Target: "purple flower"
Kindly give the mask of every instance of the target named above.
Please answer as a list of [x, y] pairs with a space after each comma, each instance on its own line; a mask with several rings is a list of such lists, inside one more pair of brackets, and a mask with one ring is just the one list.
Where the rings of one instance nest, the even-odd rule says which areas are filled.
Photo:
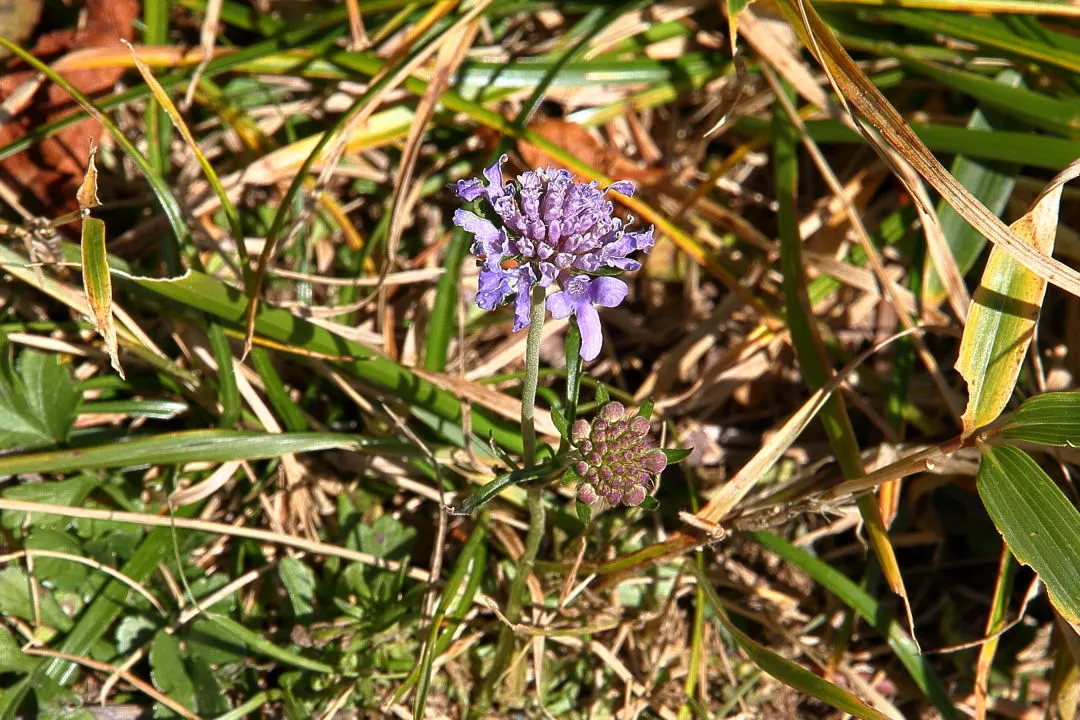
[[595, 359], [599, 353], [602, 345], [602, 334], [598, 313], [595, 306], [615, 307], [621, 303], [628, 293], [627, 284], [613, 277], [601, 277], [591, 278], [585, 275], [576, 275], [565, 282], [563, 290], [554, 293], [547, 298], [546, 306], [555, 318], [564, 318], [574, 314], [582, 337], [580, 353], [582, 358], [587, 361]]
[[528, 326], [529, 294], [536, 283], [545, 288], [556, 283], [563, 288], [548, 299], [547, 306], [558, 318], [574, 314], [583, 334], [582, 358], [593, 359], [599, 352], [602, 336], [595, 306], [614, 307], [627, 296], [626, 284], [608, 277], [590, 278], [604, 267], [626, 272], [640, 268], [640, 262], [628, 256], [637, 251], [649, 252], [654, 243], [653, 228], [628, 233], [622, 220], [613, 216], [614, 204], [604, 196], [608, 190], [632, 197], [635, 188], [630, 181], [618, 181], [601, 190], [596, 182], [581, 183], [565, 170], [548, 168], [525, 172], [512, 183], [504, 183], [502, 164], [508, 159], [505, 155], [483, 172], [487, 185], [477, 177], [457, 182], [456, 194], [465, 201], [485, 200], [491, 211], [488, 218], [461, 208], [454, 213], [454, 224], [473, 235], [472, 251], [482, 262], [476, 300], [480, 307], [491, 310], [516, 294], [515, 331]]

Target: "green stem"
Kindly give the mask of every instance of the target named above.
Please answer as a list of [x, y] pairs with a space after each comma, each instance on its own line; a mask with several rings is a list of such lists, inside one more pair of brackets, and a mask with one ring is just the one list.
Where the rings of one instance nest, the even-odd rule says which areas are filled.
[[[529, 513], [529, 526], [523, 550], [510, 591], [504, 615], [508, 623], [501, 627], [491, 667], [484, 679], [470, 716], [479, 717], [490, 707], [495, 685], [509, 664], [514, 648], [514, 632], [512, 626], [519, 621], [524, 601], [524, 592], [527, 579], [532, 572], [545, 529], [546, 518], [541, 486], [528, 487], [526, 503]], [[521, 423], [524, 469], [532, 467], [536, 461], [535, 401], [539, 375], [539, 353], [545, 314], [545, 291], [537, 285], [530, 296], [530, 324], [527, 339], [525, 376], [521, 404]]]
[[524, 467], [529, 467], [535, 464], [536, 444], [536, 434], [534, 422], [535, 404], [539, 373], [539, 353], [545, 316], [545, 290], [537, 285], [533, 288], [530, 300], [530, 324], [527, 338], [525, 375], [521, 405], [521, 423], [524, 454]]

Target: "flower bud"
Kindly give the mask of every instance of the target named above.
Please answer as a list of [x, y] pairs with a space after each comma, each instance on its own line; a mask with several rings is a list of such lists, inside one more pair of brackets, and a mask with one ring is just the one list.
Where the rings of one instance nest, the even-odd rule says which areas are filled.
[[579, 419], [573, 424], [571, 436], [574, 442], [579, 443], [589, 437], [591, 428], [589, 422], [583, 419]]
[[663, 451], [658, 450], [654, 450], [645, 455], [642, 462], [642, 466], [652, 474], [660, 474], [667, 465], [667, 458]]
[[602, 419], [609, 423], [615, 423], [623, 419], [625, 412], [625, 407], [619, 401], [610, 401], [600, 408], [600, 415]]
[[650, 428], [650, 424], [647, 418], [640, 416], [636, 416], [630, 421], [629, 428], [632, 433], [636, 435], [643, 436], [647, 434]]
[[631, 507], [640, 505], [644, 500], [646, 496], [646, 490], [640, 485], [635, 485], [623, 496], [622, 500], [624, 504]]
[[581, 502], [587, 505], [591, 505], [597, 501], [598, 497], [595, 487], [589, 483], [583, 483], [578, 487], [577, 497]]

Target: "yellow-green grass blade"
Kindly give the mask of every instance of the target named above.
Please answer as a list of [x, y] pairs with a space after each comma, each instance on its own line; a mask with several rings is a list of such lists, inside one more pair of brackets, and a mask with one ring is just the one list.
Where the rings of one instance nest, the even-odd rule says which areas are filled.
[[97, 331], [102, 337], [112, 366], [123, 379], [124, 375], [118, 356], [116, 328], [113, 320], [111, 275], [108, 265], [105, 235], [105, 222], [97, 218], [88, 217], [83, 220], [81, 244], [83, 286], [91, 312], [91, 318]]
[[[994, 421], [1004, 408], [1012, 394], [1037, 322], [1046, 288], [1046, 281], [996, 246], [992, 249], [966, 320], [956, 368], [968, 383], [969, 399], [963, 420], [965, 436]], [[1050, 192], [1045, 194], [1031, 211], [1012, 224], [1011, 229], [1038, 251], [1049, 256], [1053, 251], [1062, 185], [1056, 181]]]

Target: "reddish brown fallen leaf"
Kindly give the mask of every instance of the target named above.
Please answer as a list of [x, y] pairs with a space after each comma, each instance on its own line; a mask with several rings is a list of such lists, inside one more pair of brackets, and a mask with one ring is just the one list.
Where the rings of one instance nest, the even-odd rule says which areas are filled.
[[[22, 194], [24, 202], [34, 197], [36, 201], [27, 204], [46, 215], [60, 214], [77, 208], [76, 193], [83, 177], [91, 145], [98, 143], [102, 128], [96, 120], [88, 119], [69, 127], [29, 149], [0, 161], [0, 176]], [[132, 39], [135, 20], [140, 12], [139, 0], [86, 0], [86, 23], [79, 29], [55, 30], [40, 36], [32, 51], [36, 57], [48, 62], [71, 50], [119, 45], [121, 39]], [[66, 92], [47, 80], [34, 94], [24, 110], [13, 119], [0, 125], [0, 145], [5, 145], [24, 136], [32, 129], [72, 112], [78, 106]], [[62, 76], [90, 98], [109, 92], [125, 71], [123, 67], [61, 72]], [[37, 74], [16, 59], [9, 59], [3, 66], [3, 74], [0, 78], [0, 100], [7, 98], [25, 83], [34, 79]]]
[[[594, 137], [582, 126], [557, 118], [543, 118], [530, 124], [529, 128], [548, 141], [571, 153], [588, 165], [615, 179], [628, 179], [645, 186], [653, 185], [661, 181], [665, 175], [665, 170], [641, 167], [618, 151], [603, 144]], [[526, 165], [533, 168], [548, 166], [564, 168], [562, 164], [531, 144], [520, 139], [518, 143], [518, 150]]]

